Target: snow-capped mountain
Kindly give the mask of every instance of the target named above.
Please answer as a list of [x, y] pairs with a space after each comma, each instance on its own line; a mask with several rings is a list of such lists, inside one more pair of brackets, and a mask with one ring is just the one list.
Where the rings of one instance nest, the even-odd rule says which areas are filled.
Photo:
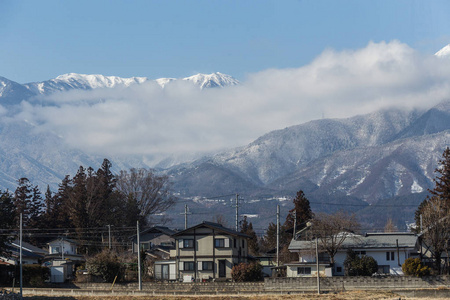
[[217, 72], [216, 73], [208, 74], [199, 74], [192, 76], [184, 78], [183, 79], [183, 80], [192, 82], [197, 85], [201, 88], [224, 87], [229, 86], [238, 85], [240, 82], [231, 76]]
[[[392, 201], [417, 201], [433, 185], [434, 171], [445, 147], [450, 146], [450, 102], [444, 102], [428, 110], [390, 109], [344, 119], [322, 119], [270, 132], [260, 137], [250, 144], [188, 163], [180, 164], [165, 171], [173, 181], [173, 189], [183, 197], [210, 196], [221, 194], [239, 193], [251, 197], [290, 197], [300, 189], [304, 190], [310, 200], [319, 201], [325, 199], [343, 204], [351, 203], [355, 207]], [[49, 183], [54, 189], [66, 174], [73, 174], [80, 165], [98, 168], [103, 158], [67, 146], [60, 137], [51, 132], [37, 131], [34, 125], [22, 120], [9, 123], [2, 120], [0, 124], [0, 189], [15, 189], [17, 179], [25, 175], [42, 189]], [[238, 85], [238, 81], [230, 76], [219, 73], [201, 74], [179, 79], [173, 78], [162, 78], [153, 80], [143, 77], [122, 78], [111, 76], [75, 74], [71, 73], [43, 82], [20, 84], [0, 77], [0, 105], [5, 106], [14, 105], [38, 95], [45, 96], [57, 92], [106, 88], [125, 88], [153, 81], [166, 90], [176, 81], [189, 82], [202, 89]], [[131, 167], [156, 167], [148, 165], [149, 158], [125, 157], [111, 157], [115, 171]], [[436, 56], [444, 56], [444, 47]], [[260, 205], [254, 210], [263, 209], [264, 205]]]
[[35, 94], [28, 90], [25, 86], [18, 83], [10, 80], [0, 76], [0, 105], [8, 105], [20, 103], [20, 101], [25, 100], [33, 96]]
[[426, 192], [428, 188], [433, 188], [434, 171], [444, 150], [450, 143], [450, 103], [446, 102], [426, 111], [383, 110], [370, 114], [344, 119], [318, 120], [280, 130], [270, 132], [244, 147], [199, 160], [187, 165], [172, 168], [169, 173], [173, 177], [176, 189], [187, 196], [202, 195], [212, 195], [230, 191], [230, 186], [234, 187], [233, 191], [250, 195], [292, 196], [300, 189], [308, 191], [310, 196], [320, 198], [324, 195], [338, 195], [343, 202], [358, 199], [372, 204], [385, 199]]
[[217, 72], [210, 74], [199, 74], [183, 78], [161, 78], [154, 80], [144, 77], [137, 77], [123, 78], [115, 76], [106, 76], [98, 74], [90, 74], [92, 75], [71, 73], [58, 76], [56, 78], [40, 82], [35, 82], [22, 84], [0, 77], [0, 104], [5, 105], [17, 104], [34, 96], [41, 95], [45, 96], [58, 92], [63, 92], [73, 90], [88, 90], [106, 88], [115, 88], [119, 87], [124, 88], [140, 84], [151, 81], [155, 82], [164, 89], [169, 84], [176, 81], [181, 81], [190, 82], [202, 89], [206, 88], [225, 87], [239, 84], [238, 80], [229, 75]]
[[446, 57], [450, 56], [450, 44], [448, 45], [447, 45], [435, 53], [436, 56], [441, 57]]
[[66, 91], [74, 89], [85, 90], [100, 88], [112, 88], [120, 86], [123, 87], [127, 87], [134, 84], [141, 84], [149, 79], [145, 77], [139, 77], [123, 78], [115, 76], [107, 76], [95, 74], [91, 75], [79, 74], [72, 73], [61, 75], [53, 79], [47, 81], [30, 83], [23, 85], [35, 94], [39, 94], [48, 95], [58, 91]]

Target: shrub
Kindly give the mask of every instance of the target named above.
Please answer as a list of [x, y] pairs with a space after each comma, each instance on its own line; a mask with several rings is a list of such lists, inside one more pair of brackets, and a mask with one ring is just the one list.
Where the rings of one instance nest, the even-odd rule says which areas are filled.
[[428, 276], [430, 273], [430, 269], [428, 266], [424, 266], [419, 258], [410, 258], [406, 259], [402, 266], [402, 271], [403, 271], [405, 275], [415, 276], [417, 277]]
[[360, 257], [353, 252], [350, 248], [347, 252], [347, 257], [345, 261], [344, 260], [345, 274], [348, 276], [370, 276], [375, 273], [376, 273], [378, 269], [378, 265], [376, 261], [373, 257], [364, 255]]
[[[29, 285], [35, 287], [42, 287], [47, 279], [49, 279], [50, 274], [50, 270], [48, 267], [44, 267], [39, 265], [23, 265], [22, 274], [23, 272], [23, 282], [25, 285]], [[19, 274], [19, 272], [16, 273]]]
[[261, 281], [263, 278], [262, 266], [258, 263], [240, 263], [232, 268], [232, 270], [231, 274], [234, 281], [239, 282], [257, 281]]
[[115, 253], [107, 250], [101, 252], [93, 257], [87, 259], [86, 264], [86, 268], [88, 272], [92, 275], [101, 277], [105, 282], [112, 282], [116, 276], [121, 277], [122, 273], [122, 266], [117, 255]]

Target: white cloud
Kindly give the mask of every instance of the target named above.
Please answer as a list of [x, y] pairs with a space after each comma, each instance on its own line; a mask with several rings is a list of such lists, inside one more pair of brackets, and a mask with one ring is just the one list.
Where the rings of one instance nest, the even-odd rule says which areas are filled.
[[64, 137], [67, 142], [83, 149], [101, 154], [141, 154], [162, 156], [187, 152], [215, 151], [227, 147], [241, 146], [270, 131], [324, 117], [328, 118], [345, 117], [366, 113], [391, 106], [416, 107], [430, 106], [450, 97], [450, 60], [420, 54], [401, 42], [394, 41], [389, 43], [370, 43], [364, 48], [358, 50], [338, 52], [326, 50], [308, 65], [298, 68], [268, 70], [251, 75], [239, 86], [217, 89], [200, 90], [186, 82], [171, 83], [163, 89], [151, 82], [126, 88], [58, 93], [31, 103], [23, 103], [19, 118], [29, 120], [47, 130], [51, 130]]

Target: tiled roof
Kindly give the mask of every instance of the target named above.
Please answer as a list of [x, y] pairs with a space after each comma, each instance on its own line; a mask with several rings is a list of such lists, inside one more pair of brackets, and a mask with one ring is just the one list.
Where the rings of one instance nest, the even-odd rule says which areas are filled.
[[[345, 239], [342, 245], [342, 248], [347, 249], [349, 248], [354, 249], [365, 249], [388, 248], [397, 248], [397, 242], [399, 248], [414, 248], [416, 244], [417, 240], [417, 235], [410, 233], [369, 233], [363, 236], [361, 235], [351, 235]], [[314, 245], [314, 241], [298, 240], [292, 240], [289, 246], [289, 250], [294, 250], [311, 249]]]
[[211, 222], [204, 221], [201, 223], [196, 225], [179, 232], [175, 233], [173, 236], [178, 236], [183, 235], [194, 229], [204, 227], [212, 229], [234, 236], [241, 236], [246, 238], [250, 238], [251, 237], [247, 235], [237, 231], [225, 227], [220, 224]]

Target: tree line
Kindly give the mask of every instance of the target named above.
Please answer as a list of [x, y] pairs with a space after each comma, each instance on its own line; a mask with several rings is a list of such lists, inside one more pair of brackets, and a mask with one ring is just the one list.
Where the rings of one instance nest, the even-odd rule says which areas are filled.
[[[44, 194], [26, 178], [20, 178], [16, 189], [12, 194], [8, 191], [0, 192], [0, 229], [4, 231], [0, 236], [0, 254], [5, 245], [13, 238], [5, 232], [19, 227], [19, 217], [22, 213], [23, 229], [59, 229], [76, 234], [70, 238], [75, 238], [82, 243], [81, 250], [86, 253], [99, 250], [102, 237], [96, 233], [96, 229], [103, 228], [108, 225], [120, 228], [136, 226], [137, 220], [144, 226], [150, 225], [152, 215], [163, 212], [174, 204], [175, 199], [170, 190], [170, 184], [167, 176], [155, 174], [152, 170], [133, 168], [115, 175], [111, 172], [112, 163], [105, 158], [100, 168], [96, 171], [91, 167], [85, 168], [81, 165], [74, 176], [66, 175], [54, 193], [48, 185]], [[48, 237], [35, 236], [23, 237], [38, 245], [46, 242]]]

